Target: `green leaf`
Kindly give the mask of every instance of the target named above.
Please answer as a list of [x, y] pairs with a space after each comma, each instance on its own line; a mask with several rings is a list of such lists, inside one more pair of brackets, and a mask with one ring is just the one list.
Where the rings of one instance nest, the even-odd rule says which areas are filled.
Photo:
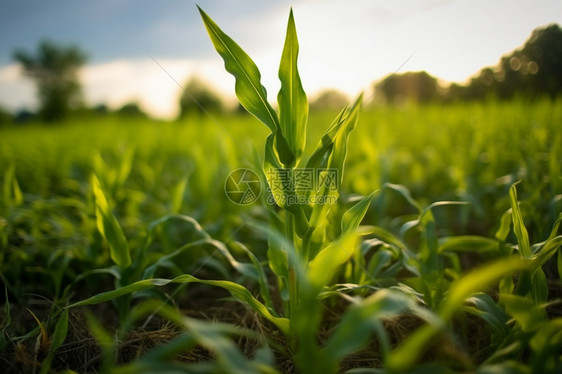
[[234, 243], [243, 250], [251, 260], [257, 272], [256, 280], [258, 281], [260, 288], [260, 294], [266, 305], [270, 310], [273, 310], [273, 303], [269, 289], [268, 280], [264, 269], [262, 265], [254, 253], [247, 248], [246, 246], [239, 242]]
[[124, 153], [121, 160], [121, 163], [118, 168], [115, 183], [115, 188], [121, 187], [126, 181], [129, 175], [132, 168], [133, 163], [135, 154], [135, 147], [129, 147]]
[[522, 330], [528, 332], [535, 331], [541, 327], [548, 319], [545, 309], [545, 304], [537, 305], [533, 299], [517, 295], [501, 294], [500, 297], [501, 302], [505, 307], [507, 313], [514, 318], [516, 322], [520, 325]]
[[45, 374], [50, 370], [52, 360], [54, 356], [55, 351], [63, 344], [65, 339], [66, 339], [68, 326], [69, 310], [67, 309], [63, 311], [63, 312], [56, 325], [55, 330], [53, 334], [52, 340], [47, 357], [43, 360], [40, 373]]
[[3, 190], [4, 203], [0, 207], [3, 205], [7, 208], [18, 206], [22, 204], [23, 200], [23, 196], [16, 177], [15, 172], [15, 168], [14, 164], [10, 164], [4, 173]]
[[489, 324], [497, 335], [499, 341], [509, 334], [510, 329], [507, 323], [509, 318], [501, 307], [496, 304], [492, 297], [485, 293], [477, 293], [465, 301], [474, 306], [464, 306], [459, 309], [468, 312], [481, 318]]
[[517, 271], [526, 269], [530, 265], [528, 261], [524, 261], [516, 257], [502, 259], [482, 266], [466, 274], [452, 285], [439, 311], [439, 315], [445, 320], [449, 320], [452, 316], [455, 310], [463, 304], [464, 300], [473, 294], [484, 289], [494, 282], [507, 275], [511, 275]]
[[344, 213], [342, 217], [341, 228], [342, 233], [352, 232], [356, 230], [359, 226], [367, 211], [374, 197], [375, 191], [363, 198], [352, 207]]
[[560, 348], [562, 345], [562, 318], [556, 318], [547, 322], [539, 329], [531, 340], [530, 345], [534, 352], [532, 360], [534, 372], [539, 372], [543, 373], [550, 372], [558, 372], [561, 366], [560, 359]]
[[455, 311], [459, 309], [468, 297], [477, 292], [482, 290], [503, 277], [528, 267], [529, 263], [517, 257], [512, 257], [489, 263], [482, 266], [465, 275], [454, 283], [451, 287], [445, 299], [441, 304], [439, 309], [438, 314], [442, 321], [441, 324], [432, 323], [423, 326], [410, 335], [408, 339], [397, 348], [391, 352], [386, 363], [388, 370], [399, 372], [404, 372], [410, 369], [425, 350], [429, 341], [443, 328], [444, 324], [451, 319]]
[[545, 242], [538, 252], [538, 253], [533, 259], [533, 264], [532, 266], [533, 270], [537, 270], [549, 260], [556, 252], [562, 245], [562, 236], [558, 236], [550, 239]]
[[557, 261], [557, 266], [559, 278], [562, 280], [562, 249], [560, 249], [558, 250]]
[[102, 236], [107, 242], [110, 248], [110, 257], [120, 268], [127, 268], [131, 264], [131, 260], [129, 247], [120, 225], [110, 209], [106, 198], [101, 188], [99, 181], [95, 175], [92, 175], [91, 181], [94, 195], [95, 205], [96, 222], [98, 229]]
[[495, 235], [496, 239], [504, 243], [510, 231], [511, 223], [512, 219], [511, 218], [511, 210], [508, 210], [503, 214], [500, 222], [500, 226], [497, 231]]
[[337, 368], [337, 364], [346, 356], [355, 352], [364, 346], [368, 341], [370, 336], [376, 331], [377, 325], [384, 318], [388, 318], [409, 312], [415, 305], [416, 301], [415, 297], [388, 289], [378, 291], [364, 300], [350, 307], [344, 315], [341, 322], [332, 335], [323, 349], [323, 357], [330, 362], [330, 366], [335, 372]]
[[297, 164], [304, 149], [306, 133], [306, 126], [308, 115], [308, 101], [298, 72], [297, 63], [299, 48], [293, 14], [291, 9], [288, 23], [286, 37], [279, 69], [279, 78], [281, 82], [281, 88], [278, 94], [280, 125], [281, 132], [293, 154], [295, 158], [294, 163]]
[[335, 186], [326, 186], [325, 184], [317, 191], [310, 192], [310, 196], [323, 203], [314, 204], [310, 217], [310, 225], [312, 230], [322, 226], [327, 218], [331, 205], [333, 205], [339, 196], [339, 190], [342, 184], [344, 169], [344, 165], [347, 154], [347, 145], [349, 136], [357, 123], [363, 96], [362, 93], [356, 100], [351, 109], [346, 108], [340, 113], [322, 138], [316, 150], [307, 162], [306, 168], [312, 169], [323, 172], [335, 171], [336, 175]]
[[451, 251], [486, 253], [499, 253], [499, 244], [497, 240], [480, 236], [472, 236], [469, 235], [465, 236], [456, 236], [446, 237], [439, 239], [439, 247], [438, 252], [441, 253]]
[[531, 369], [527, 366], [522, 363], [513, 360], [509, 360], [503, 362], [499, 364], [488, 365], [484, 365], [478, 368], [475, 374], [531, 374]]
[[341, 237], [333, 242], [325, 248], [320, 251], [309, 264], [308, 271], [310, 282], [320, 288], [328, 284], [342, 264], [348, 261], [357, 249], [356, 242], [356, 234], [352, 232], [350, 233], [346, 233]]
[[184, 176], [172, 189], [172, 195], [171, 200], [170, 209], [173, 214], [179, 214], [182, 206], [184, 195], [187, 186], [188, 180], [188, 176]]
[[289, 321], [285, 318], [277, 317], [271, 314], [267, 307], [254, 298], [252, 294], [244, 287], [234, 282], [218, 280], [202, 280], [187, 274], [185, 274], [172, 279], [162, 279], [158, 278], [142, 280], [111, 291], [105, 292], [68, 306], [68, 308], [96, 304], [115, 299], [115, 298], [155, 287], [163, 286], [169, 284], [179, 284], [200, 283], [220, 287], [230, 292], [233, 297], [249, 305], [252, 309], [277, 326], [283, 333], [288, 333], [289, 329]]
[[150, 300], [136, 306], [131, 315], [129, 325], [149, 314], [157, 313], [168, 320], [185, 329], [187, 333], [183, 334], [166, 344], [155, 348], [139, 360], [120, 368], [116, 372], [121, 373], [160, 372], [162, 368], [166, 369], [175, 354], [188, 352], [197, 346], [201, 346], [213, 353], [216, 362], [206, 362], [195, 365], [168, 367], [169, 373], [198, 372], [203, 373], [207, 372], [236, 373], [276, 373], [275, 369], [267, 368], [256, 360], [249, 360], [240, 350], [231, 337], [232, 335], [255, 339], [259, 342], [265, 343], [261, 336], [251, 331], [228, 324], [217, 322], [203, 321], [186, 317], [176, 308], [156, 300]]
[[510, 203], [512, 211], [512, 215], [513, 229], [517, 238], [519, 246], [519, 250], [523, 258], [530, 258], [532, 254], [529, 241], [528, 233], [525, 227], [519, 207], [517, 198], [516, 183], [514, 183], [510, 188], [509, 195], [510, 199]]
[[420, 204], [415, 200], [413, 198], [411, 195], [409, 190], [404, 186], [399, 184], [385, 183], [384, 187], [386, 187], [395, 191], [402, 195], [406, 200], [409, 203], [418, 210], [421, 214], [423, 210]]
[[235, 85], [235, 92], [241, 104], [252, 114], [271, 129], [272, 133], [277, 133], [279, 126], [279, 121], [276, 113], [267, 100], [267, 94], [266, 90], [261, 83], [261, 75], [257, 67], [251, 58], [243, 51], [241, 47], [222, 31], [214, 21], [199, 7], [198, 8], [212, 42], [215, 48], [224, 61], [226, 70], [234, 76], [236, 80]]
[[6, 285], [4, 294], [5, 298], [4, 312], [2, 323], [2, 328], [0, 331], [0, 353], [4, 351], [4, 350], [8, 344], [9, 340], [6, 330], [12, 323], [11, 312], [11, 305], [8, 296], [8, 290]]

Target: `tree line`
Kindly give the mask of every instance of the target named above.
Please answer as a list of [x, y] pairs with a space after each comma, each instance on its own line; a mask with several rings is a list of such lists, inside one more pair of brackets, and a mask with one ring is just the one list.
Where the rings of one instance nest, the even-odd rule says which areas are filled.
[[387, 76], [375, 85], [375, 91], [383, 101], [390, 103], [413, 102], [419, 103], [467, 101], [484, 100], [489, 98], [504, 99], [511, 99], [516, 96], [531, 99], [547, 96], [556, 97], [562, 93], [562, 30], [558, 24], [552, 24], [542, 28], [535, 29], [522, 47], [502, 57], [497, 65], [483, 68], [465, 85], [454, 83], [446, 87], [441, 86], [437, 78], [430, 75], [426, 72], [410, 72], [403, 74]]
[[[552, 24], [545, 27], [536, 29], [522, 47], [502, 57], [497, 65], [484, 68], [466, 84], [453, 83], [447, 87], [440, 85], [438, 79], [423, 71], [389, 75], [374, 84], [375, 93], [381, 103], [398, 104], [406, 102], [422, 103], [484, 100], [492, 97], [498, 99], [510, 99], [516, 96], [522, 96], [532, 99], [545, 96], [554, 97], [562, 93], [562, 30], [558, 24]], [[64, 46], [47, 40], [40, 43], [35, 54], [20, 49], [14, 52], [13, 57], [21, 66], [25, 75], [35, 83], [40, 106], [36, 114], [24, 111], [17, 114], [15, 120], [23, 120], [36, 116], [44, 122], [56, 122], [65, 118], [71, 113], [86, 109], [82, 97], [82, 88], [78, 75], [79, 69], [87, 62], [87, 56], [78, 46]], [[208, 85], [197, 79], [191, 79], [186, 85], [179, 99], [180, 118], [208, 112], [225, 112], [225, 106], [219, 95], [212, 91]], [[311, 109], [328, 108], [336, 108], [347, 101], [344, 95], [334, 90], [327, 90], [311, 103]], [[147, 117], [137, 103], [128, 103], [114, 112], [120, 115], [131, 117]], [[14, 119], [7, 111], [0, 110], [0, 124], [12, 121]], [[94, 113], [103, 114], [111, 112], [106, 105], [87, 109]]]

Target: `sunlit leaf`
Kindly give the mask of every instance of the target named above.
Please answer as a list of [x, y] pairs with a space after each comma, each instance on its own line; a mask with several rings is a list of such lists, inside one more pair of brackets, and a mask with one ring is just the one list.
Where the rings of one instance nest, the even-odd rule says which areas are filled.
[[363, 198], [352, 207], [346, 211], [342, 217], [341, 227], [342, 233], [352, 232], [356, 230], [359, 226], [367, 211], [371, 202], [374, 198], [375, 192], [371, 193]]
[[308, 114], [308, 105], [307, 98], [302, 85], [297, 66], [297, 60], [299, 49], [294, 19], [292, 10], [291, 10], [288, 23], [286, 37], [279, 69], [279, 78], [281, 82], [281, 88], [277, 97], [279, 106], [280, 128], [284, 138], [287, 140], [288, 145], [295, 157], [295, 164], [299, 160], [304, 148], [306, 132], [306, 125]]
[[531, 249], [530, 247], [528, 233], [523, 221], [518, 202], [517, 197], [516, 184], [513, 184], [510, 188], [509, 195], [512, 214], [513, 229], [517, 238], [519, 246], [519, 250], [523, 258], [529, 258], [531, 255]]
[[110, 257], [119, 267], [126, 268], [131, 264], [131, 260], [129, 246], [121, 227], [109, 207], [106, 197], [101, 188], [99, 181], [95, 175], [92, 175], [91, 182], [94, 195], [97, 228], [110, 247]]
[[225, 64], [225, 69], [234, 76], [236, 80], [235, 87], [236, 94], [241, 104], [252, 114], [270, 128], [273, 133], [276, 133], [279, 127], [279, 121], [276, 113], [267, 100], [267, 95], [266, 90], [261, 84], [261, 75], [257, 67], [250, 57], [231, 38], [225, 34], [211, 18], [200, 8], [198, 8], [214, 47], [223, 59]]

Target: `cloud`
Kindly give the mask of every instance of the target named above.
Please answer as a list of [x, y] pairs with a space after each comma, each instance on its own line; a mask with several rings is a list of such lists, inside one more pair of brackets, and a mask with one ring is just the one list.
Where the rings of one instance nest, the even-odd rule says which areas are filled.
[[[176, 117], [179, 109], [178, 102], [183, 86], [192, 76], [197, 75], [213, 89], [231, 100], [234, 85], [232, 80], [224, 70], [219, 57], [211, 61], [183, 59], [153, 59], [149, 57], [143, 59], [128, 60], [124, 59], [103, 63], [87, 65], [80, 71], [80, 78], [82, 85], [86, 104], [90, 106], [105, 104], [111, 108], [116, 109], [129, 102], [136, 102], [145, 110], [155, 117], [166, 119], [172, 119]], [[33, 82], [28, 78], [22, 75], [20, 67], [15, 64], [0, 67], [0, 106], [14, 112], [24, 108], [32, 110], [36, 110], [38, 106]]]
[[35, 98], [35, 89], [31, 81], [22, 76], [20, 68], [18, 64], [12, 64], [0, 68], [0, 96], [0, 106], [12, 111], [17, 111], [25, 108], [27, 109], [34, 110], [37, 106], [37, 101]]
[[86, 99], [89, 104], [105, 103], [112, 108], [117, 108], [129, 102], [134, 101], [152, 115], [164, 119], [171, 119], [177, 116], [179, 108], [178, 101], [183, 87], [190, 77], [197, 75], [212, 88], [219, 92], [227, 92], [226, 88], [229, 82], [224, 79], [226, 74], [222, 70], [222, 64], [218, 61], [205, 61], [185, 59], [153, 59], [149, 57], [145, 59], [133, 60], [120, 60], [88, 66], [83, 69], [81, 77], [85, 90]]

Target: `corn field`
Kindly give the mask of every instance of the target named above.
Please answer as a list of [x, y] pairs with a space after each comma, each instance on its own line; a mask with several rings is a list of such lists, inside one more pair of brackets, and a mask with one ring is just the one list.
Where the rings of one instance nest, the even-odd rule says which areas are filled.
[[378, 108], [361, 95], [339, 113], [324, 111], [308, 112], [308, 102], [297, 70], [298, 40], [291, 12], [279, 70], [281, 86], [275, 107], [270, 104], [253, 60], [201, 10], [211, 41], [236, 81], [235, 93], [249, 114], [189, 117], [178, 123], [88, 117], [53, 127], [30, 125], [0, 130], [0, 274], [3, 285], [0, 356], [5, 372], [52, 373], [438, 373], [461, 372], [492, 373], [541, 373], [562, 371], [562, 237], [558, 232], [562, 217], [562, 101], [547, 99]]

